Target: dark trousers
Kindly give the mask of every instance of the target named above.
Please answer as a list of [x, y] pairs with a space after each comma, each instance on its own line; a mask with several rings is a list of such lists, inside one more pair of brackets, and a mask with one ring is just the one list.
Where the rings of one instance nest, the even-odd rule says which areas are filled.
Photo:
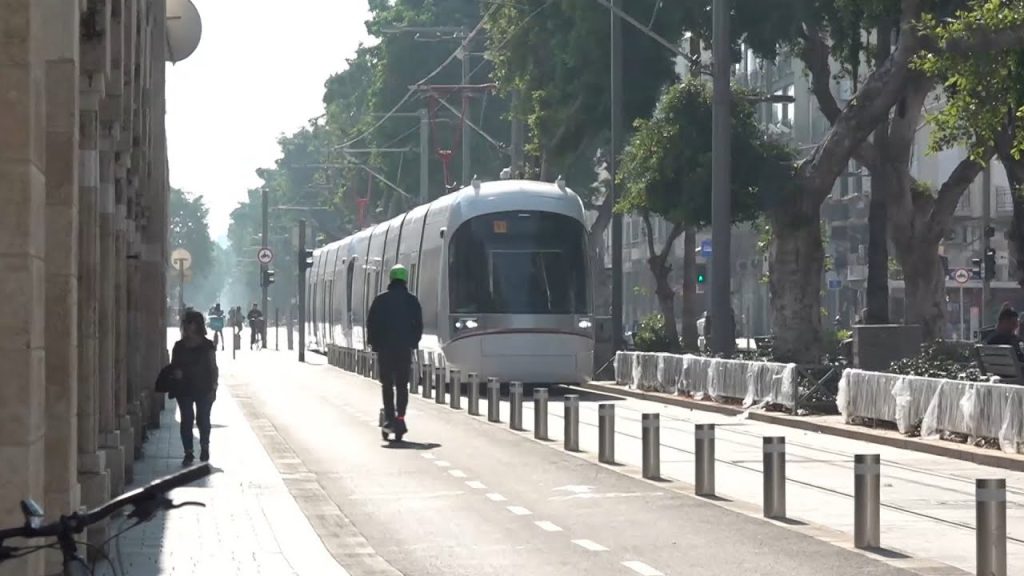
[[193, 438], [192, 431], [194, 423], [198, 423], [200, 442], [200, 447], [208, 447], [211, 429], [211, 422], [210, 418], [212, 403], [208, 398], [178, 397], [177, 402], [181, 417], [180, 428], [180, 434], [183, 448], [185, 452], [193, 452]]
[[397, 398], [397, 416], [404, 417], [408, 403], [408, 385], [411, 369], [411, 359], [406, 355], [400, 354], [395, 357], [390, 357], [386, 355], [379, 355], [379, 376], [382, 387], [382, 393], [385, 417], [389, 422], [396, 417], [396, 396]]

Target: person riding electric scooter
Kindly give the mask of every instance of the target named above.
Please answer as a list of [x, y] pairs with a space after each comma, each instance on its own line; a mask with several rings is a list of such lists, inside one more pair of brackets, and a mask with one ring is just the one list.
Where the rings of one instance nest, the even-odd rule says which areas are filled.
[[408, 399], [408, 389], [413, 351], [417, 349], [423, 330], [422, 310], [418, 299], [407, 290], [408, 272], [403, 265], [394, 265], [389, 272], [390, 282], [386, 291], [376, 297], [370, 307], [367, 319], [367, 331], [368, 345], [378, 354], [379, 377], [382, 387], [384, 410], [384, 431], [394, 433], [398, 440], [408, 430], [404, 420]]

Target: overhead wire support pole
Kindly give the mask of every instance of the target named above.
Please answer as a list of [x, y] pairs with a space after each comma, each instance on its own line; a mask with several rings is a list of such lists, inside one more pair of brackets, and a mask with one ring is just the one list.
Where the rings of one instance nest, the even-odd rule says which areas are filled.
[[421, 204], [425, 204], [430, 201], [429, 194], [429, 171], [430, 127], [430, 118], [427, 108], [422, 108], [418, 113], [420, 120], [420, 181], [419, 200]]
[[[472, 177], [471, 170], [471, 141], [472, 133], [468, 123], [468, 119], [463, 118], [462, 127], [462, 186], [468, 185]], [[469, 43], [471, 39], [467, 37], [463, 41], [461, 47], [462, 53], [461, 57], [462, 71], [462, 86], [468, 85], [470, 73], [471, 56], [471, 52], [469, 48]], [[470, 103], [468, 92], [463, 91], [461, 95], [462, 101], [462, 108], [466, 116], [471, 116], [469, 103]]]
[[[622, 136], [622, 70], [622, 37], [620, 13], [621, 0], [612, 0], [610, 17], [611, 33], [611, 70], [610, 85], [611, 129], [611, 143], [608, 159], [609, 173], [611, 177], [609, 185], [609, 200], [614, 207], [618, 203], [617, 168], [617, 156], [621, 145], [619, 141]], [[624, 332], [623, 327], [623, 258], [622, 215], [615, 211], [612, 218], [612, 331], [613, 353], [622, 349]]]
[[711, 347], [713, 353], [731, 355], [735, 346], [732, 322], [731, 301], [731, 159], [730, 128], [731, 88], [730, 84], [731, 50], [729, 24], [729, 0], [713, 0], [713, 33], [712, 42], [713, 62], [712, 205], [711, 317]]

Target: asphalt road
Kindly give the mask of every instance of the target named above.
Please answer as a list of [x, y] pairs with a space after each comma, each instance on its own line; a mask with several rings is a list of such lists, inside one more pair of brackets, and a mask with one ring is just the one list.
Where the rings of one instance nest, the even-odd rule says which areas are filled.
[[235, 362], [222, 362], [222, 374], [299, 503], [330, 551], [354, 576], [394, 574], [417, 575], [644, 575], [733, 576], [778, 575], [797, 576], [910, 575], [907, 571], [757, 518], [752, 518], [550, 448], [496, 426], [414, 396], [407, 417], [410, 431], [404, 443], [388, 445], [376, 427], [381, 394], [375, 383], [324, 365], [299, 365], [283, 354], [246, 354]]

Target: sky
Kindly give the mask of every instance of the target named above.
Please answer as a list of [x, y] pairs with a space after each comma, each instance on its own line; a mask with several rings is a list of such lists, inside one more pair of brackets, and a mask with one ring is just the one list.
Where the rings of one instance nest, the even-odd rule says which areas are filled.
[[212, 238], [224, 241], [231, 211], [246, 198], [246, 191], [261, 184], [255, 169], [270, 166], [280, 157], [277, 137], [294, 132], [322, 113], [324, 83], [330, 75], [341, 71], [360, 43], [368, 41], [364, 23], [368, 16], [365, 0], [192, 0], [201, 15], [203, 28], [199, 48], [186, 60], [167, 67], [167, 128], [171, 186], [202, 195], [210, 211], [209, 221]]

